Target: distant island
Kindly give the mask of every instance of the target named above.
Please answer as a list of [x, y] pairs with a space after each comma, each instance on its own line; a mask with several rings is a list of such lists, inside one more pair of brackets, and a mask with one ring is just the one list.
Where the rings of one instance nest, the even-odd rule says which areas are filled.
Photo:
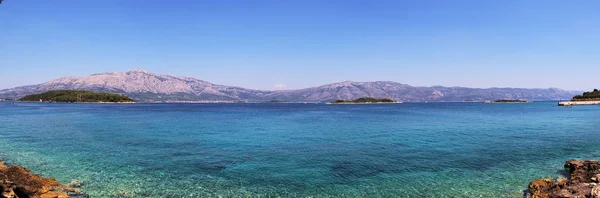
[[530, 101], [526, 100], [515, 100], [507, 99], [503, 99], [501, 100], [485, 101], [485, 103], [527, 103]]
[[364, 97], [362, 98], [361, 98], [353, 100], [337, 100], [329, 102], [328, 104], [360, 104], [385, 103], [399, 103], [389, 98], [374, 98]]
[[101, 92], [95, 93], [97, 92], [74, 90], [53, 90], [55, 91], [50, 91], [39, 94], [28, 95], [18, 100], [24, 102], [65, 102], [69, 103], [73, 102], [96, 103], [134, 103], [134, 100], [126, 96], [117, 94]]
[[267, 101], [267, 103], [285, 103], [288, 101], [282, 100], [269, 100], [271, 101]]

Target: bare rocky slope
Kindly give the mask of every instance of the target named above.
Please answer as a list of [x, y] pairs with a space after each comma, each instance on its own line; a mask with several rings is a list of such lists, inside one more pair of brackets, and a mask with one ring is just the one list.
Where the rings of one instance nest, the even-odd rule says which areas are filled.
[[133, 71], [95, 74], [83, 77], [66, 77], [57, 79], [41, 84], [18, 87], [4, 90], [0, 90], [0, 98], [10, 98], [17, 99], [29, 94], [36, 94], [52, 90], [64, 89], [108, 92], [124, 94], [138, 101], [194, 100], [267, 101], [274, 100], [294, 102], [323, 102], [337, 99], [350, 100], [362, 97], [389, 98], [400, 101], [415, 102], [432, 101], [450, 101], [512, 99], [543, 100], [554, 100], [569, 99], [578, 92], [569, 91], [558, 89], [531, 89], [509, 88], [496, 88], [482, 89], [458, 87], [416, 87], [391, 81], [361, 82], [353, 82], [349, 81], [330, 84], [317, 87], [296, 90], [270, 91], [255, 90], [232, 86], [218, 85], [193, 78], [185, 77], [179, 77], [150, 73], [144, 70], [131, 70]]

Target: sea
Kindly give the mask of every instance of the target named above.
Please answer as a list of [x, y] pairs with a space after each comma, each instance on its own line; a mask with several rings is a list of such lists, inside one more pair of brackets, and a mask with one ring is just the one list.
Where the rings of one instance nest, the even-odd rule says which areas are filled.
[[10, 165], [21, 165], [42, 176], [55, 178], [64, 184], [74, 180], [83, 182], [82, 190], [91, 197], [374, 197], [523, 197], [528, 184], [533, 180], [546, 177], [553, 178], [566, 174], [562, 164], [569, 159], [600, 159], [600, 106], [559, 107], [556, 102], [535, 102], [531, 103], [490, 104], [478, 103], [423, 103], [344, 105], [273, 103], [263, 104], [114, 104], [0, 103], [0, 160]]

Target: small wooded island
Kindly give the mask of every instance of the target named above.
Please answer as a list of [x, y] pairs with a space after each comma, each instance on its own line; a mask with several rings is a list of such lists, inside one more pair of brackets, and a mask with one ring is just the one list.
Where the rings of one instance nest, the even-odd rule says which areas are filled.
[[529, 103], [529, 101], [527, 100], [517, 100], [507, 99], [504, 99], [500, 100], [486, 101], [483, 103]]
[[55, 91], [50, 91], [39, 94], [28, 95], [18, 100], [24, 102], [59, 102], [70, 103], [74, 102], [93, 103], [134, 103], [134, 100], [126, 96], [112, 93], [83, 91], [77, 90], [53, 90]]
[[364, 98], [360, 98], [353, 100], [337, 100], [329, 102], [328, 104], [369, 104], [396, 103], [400, 103], [398, 102], [388, 98], [378, 98], [362, 97]]

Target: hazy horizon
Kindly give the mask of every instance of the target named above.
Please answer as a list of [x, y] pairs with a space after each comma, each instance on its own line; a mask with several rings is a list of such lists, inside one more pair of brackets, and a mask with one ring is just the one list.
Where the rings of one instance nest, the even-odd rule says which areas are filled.
[[264, 90], [298, 89], [345, 81], [392, 81], [415, 86], [455, 86], [475, 88], [505, 87], [520, 88], [558, 88], [568, 90], [589, 90], [597, 88], [596, 76], [600, 71], [597, 47], [600, 43], [600, 14], [596, 10], [600, 2], [591, 0], [574, 2], [552, 1], [445, 1], [295, 1], [285, 2], [263, 1], [140, 1], [81, 1], [39, 2], [7, 0], [0, 4], [0, 27], [3, 31], [0, 44], [0, 89], [37, 84], [66, 76], [84, 76], [96, 73], [128, 71], [139, 67], [153, 73], [192, 77], [217, 84]]
[[[258, 90], [274, 91], [279, 90], [295, 90], [300, 89], [311, 88], [329, 84], [339, 83], [346, 82], [355, 82], [359, 83], [366, 82], [372, 82], [383, 81], [394, 82], [409, 85], [415, 87], [433, 87], [437, 86], [448, 87], [453, 87], [476, 88], [480, 89], [501, 88], [514, 88], [537, 89], [547, 89], [554, 88], [561, 89], [563, 88], [551, 87], [533, 87], [529, 88], [525, 87], [466, 87], [462, 86], [440, 85], [416, 85], [400, 82], [389, 80], [382, 80], [364, 81], [346, 80], [341, 81], [331, 82], [322, 84], [306, 87], [295, 88], [293, 89], [285, 87], [281, 88], [263, 89], [255, 89]], [[127, 72], [131, 71], [142, 70], [146, 72], [151, 74], [162, 75], [168, 75], [170, 74], [163, 74], [157, 73], [141, 68], [138, 68], [125, 71], [115, 71], [96, 73], [83, 76], [66, 76], [58, 77], [51, 80], [67, 77], [76, 77], [78, 78], [97, 74], [112, 73]], [[210, 83], [221, 85], [230, 86], [240, 87], [244, 88], [253, 89], [255, 88], [244, 87], [243, 85], [227, 84], [221, 84], [208, 81]], [[13, 88], [24, 86], [42, 84], [48, 82], [47, 81], [37, 83], [25, 85], [21, 85], [14, 87], [10, 87]], [[176, 77], [189, 77], [194, 78], [196, 77], [181, 75], [170, 75]], [[589, 91], [587, 90], [573, 90], [563, 89], [569, 91]], [[0, 90], [11, 89], [9, 88], [0, 88]], [[203, 80], [202, 78], [198, 80]]]

